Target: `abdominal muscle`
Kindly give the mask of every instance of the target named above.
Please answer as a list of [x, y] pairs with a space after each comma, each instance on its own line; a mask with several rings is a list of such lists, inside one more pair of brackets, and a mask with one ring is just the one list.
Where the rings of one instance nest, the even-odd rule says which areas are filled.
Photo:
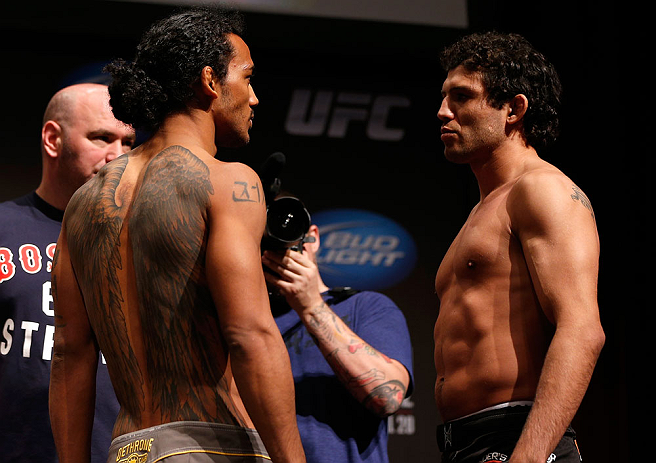
[[[488, 278], [485, 285], [464, 288], [456, 282], [442, 294], [440, 312], [435, 327], [435, 362], [437, 373], [435, 396], [437, 406], [444, 421], [455, 419], [501, 403], [520, 400], [533, 400], [550, 336], [550, 328], [535, 301], [532, 292], [527, 288], [522, 292], [516, 286], [511, 292], [507, 277], [498, 281]], [[506, 295], [513, 293], [512, 304]], [[505, 286], [504, 291], [499, 291], [501, 286]]]

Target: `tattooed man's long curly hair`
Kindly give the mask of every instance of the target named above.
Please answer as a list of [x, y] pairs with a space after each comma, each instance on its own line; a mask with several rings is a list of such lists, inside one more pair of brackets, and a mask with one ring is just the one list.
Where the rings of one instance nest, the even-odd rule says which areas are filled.
[[244, 23], [242, 15], [236, 11], [215, 7], [195, 7], [182, 11], [155, 23], [143, 36], [137, 48], [133, 62], [117, 59], [105, 67], [105, 71], [111, 73], [112, 81], [109, 86], [110, 104], [116, 118], [139, 129], [149, 132], [156, 130], [166, 117], [172, 113], [185, 111], [194, 97], [192, 86], [199, 80], [201, 71], [206, 66], [211, 66], [222, 83], [226, 75], [228, 65], [234, 54], [228, 34], [244, 35]]

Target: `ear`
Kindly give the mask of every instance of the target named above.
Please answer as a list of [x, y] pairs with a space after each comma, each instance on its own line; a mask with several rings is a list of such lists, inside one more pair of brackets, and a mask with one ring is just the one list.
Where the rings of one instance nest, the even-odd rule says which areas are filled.
[[200, 82], [201, 92], [205, 95], [215, 98], [219, 96], [219, 87], [220, 85], [213, 69], [211, 66], [205, 66], [201, 71]]
[[509, 105], [509, 110], [507, 118], [507, 122], [512, 125], [522, 120], [528, 109], [528, 101], [527, 97], [523, 94], [518, 94], [510, 100]]
[[312, 224], [309, 229], [306, 235], [314, 238], [314, 240], [310, 240], [313, 242], [304, 242], [304, 248], [313, 254], [315, 254], [319, 251], [320, 243], [319, 231], [318, 226]]
[[58, 157], [61, 151], [61, 148], [63, 144], [62, 135], [62, 128], [57, 122], [50, 120], [42, 126], [42, 143], [44, 151], [49, 157], [54, 159]]

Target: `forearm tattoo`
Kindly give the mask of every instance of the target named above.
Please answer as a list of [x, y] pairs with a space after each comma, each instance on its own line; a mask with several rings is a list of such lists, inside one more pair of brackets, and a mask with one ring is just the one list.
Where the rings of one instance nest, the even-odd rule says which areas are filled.
[[379, 415], [387, 415], [393, 413], [399, 409], [407, 391], [404, 385], [399, 381], [395, 380], [391, 380], [375, 388], [364, 400], [364, 405]]
[[322, 301], [322, 304], [314, 308], [312, 312], [312, 316], [309, 320], [309, 324], [312, 328], [311, 335], [318, 343], [326, 341], [329, 342], [334, 342], [339, 339], [344, 342], [347, 342], [340, 326], [337, 322], [338, 318], [334, 312]]
[[331, 344], [337, 342], [343, 344], [343, 346], [335, 348], [325, 354], [326, 359], [341, 382], [357, 397], [362, 393], [360, 391], [370, 390], [361, 403], [378, 415], [384, 415], [392, 413], [398, 409], [406, 393], [406, 388], [400, 380], [388, 379], [385, 372], [376, 367], [372, 367], [360, 372], [353, 371], [353, 367], [349, 368], [349, 356], [360, 355], [366, 355], [384, 361], [387, 365], [392, 363], [389, 358], [361, 340], [353, 337], [341, 326], [342, 321], [325, 303], [313, 310], [313, 316], [310, 320], [314, 340], [319, 346]]

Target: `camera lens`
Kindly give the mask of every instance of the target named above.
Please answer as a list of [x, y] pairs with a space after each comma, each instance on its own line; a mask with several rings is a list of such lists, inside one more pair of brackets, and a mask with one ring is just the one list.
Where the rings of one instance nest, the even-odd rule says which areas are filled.
[[267, 213], [267, 234], [272, 238], [285, 243], [293, 243], [302, 239], [310, 226], [310, 218], [309, 214], [303, 205], [298, 199], [291, 197], [282, 197], [273, 201], [269, 207]]

